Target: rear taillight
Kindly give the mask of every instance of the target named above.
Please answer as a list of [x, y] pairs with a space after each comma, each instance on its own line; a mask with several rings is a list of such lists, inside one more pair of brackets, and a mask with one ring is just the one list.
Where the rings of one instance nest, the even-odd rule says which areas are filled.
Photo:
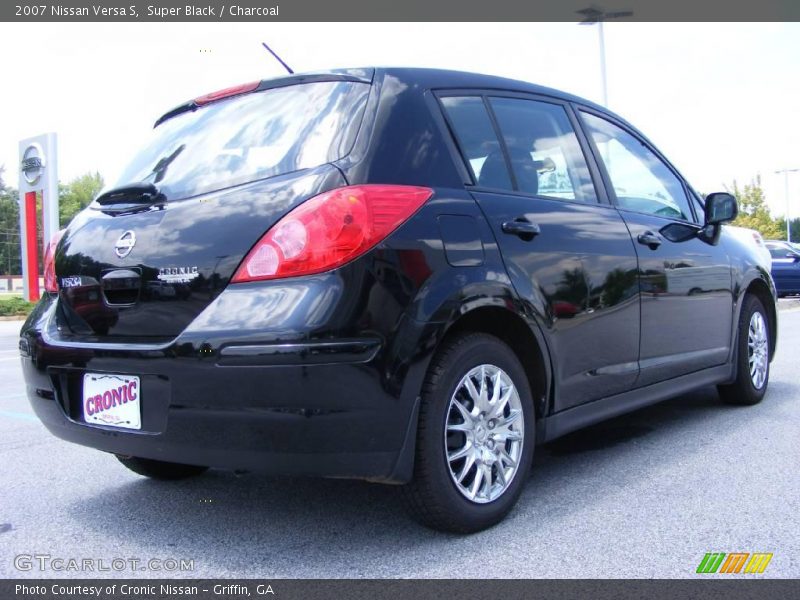
[[311, 198], [288, 213], [269, 230], [250, 251], [235, 273], [232, 282], [244, 282], [314, 274], [334, 269], [361, 255], [384, 239], [415, 212], [431, 197], [433, 191], [429, 188], [395, 185], [362, 185], [339, 188]]
[[44, 284], [46, 292], [58, 292], [57, 280], [55, 272], [55, 251], [57, 246], [64, 234], [65, 230], [59, 230], [53, 237], [47, 246], [44, 258]]

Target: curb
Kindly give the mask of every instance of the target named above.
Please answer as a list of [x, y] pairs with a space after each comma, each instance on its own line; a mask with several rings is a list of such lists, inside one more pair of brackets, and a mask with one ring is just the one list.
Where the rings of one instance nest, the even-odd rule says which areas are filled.
[[780, 299], [777, 303], [777, 307], [780, 312], [791, 312], [800, 309], [800, 301], [796, 298], [791, 299]]
[[11, 316], [0, 316], [0, 322], [9, 321], [24, 321], [27, 317], [27, 315], [13, 315]]

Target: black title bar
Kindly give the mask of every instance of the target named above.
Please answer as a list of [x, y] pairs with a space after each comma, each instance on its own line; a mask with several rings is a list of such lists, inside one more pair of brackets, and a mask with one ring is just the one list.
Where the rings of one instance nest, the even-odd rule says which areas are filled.
[[189, 600], [256, 599], [273, 600], [378, 600], [440, 600], [444, 598], [526, 600], [615, 599], [679, 600], [686, 598], [709, 600], [759, 600], [796, 598], [800, 589], [800, 580], [767, 580], [738, 577], [722, 578], [701, 578], [688, 580], [495, 580], [491, 579], [437, 580], [214, 580], [206, 579], [190, 580], [60, 579], [16, 580], [0, 580], [0, 598], [7, 600], [29, 599], [78, 600], [164, 600], [178, 598]]
[[505, 21], [573, 22], [602, 20], [625, 21], [800, 21], [800, 2], [796, 0], [760, 0], [756, 2], [737, 2], [730, 0], [704, 0], [700, 2], [681, 0], [431, 0], [196, 0], [129, 1], [84, 0], [40, 1], [3, 0], [0, 4], [0, 21], [16, 22], [214, 22], [274, 21], [279, 22], [326, 21], [331, 22], [404, 21], [452, 22]]

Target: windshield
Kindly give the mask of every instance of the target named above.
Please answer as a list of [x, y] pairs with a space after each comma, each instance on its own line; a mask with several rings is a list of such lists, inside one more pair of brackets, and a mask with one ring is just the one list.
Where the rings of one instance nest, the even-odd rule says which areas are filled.
[[128, 165], [111, 188], [144, 181], [154, 183], [168, 199], [185, 198], [251, 181], [318, 166], [345, 157], [350, 150], [360, 123], [369, 90], [368, 83], [340, 82], [307, 83], [265, 90], [214, 103], [169, 119], [154, 129], [150, 140]]

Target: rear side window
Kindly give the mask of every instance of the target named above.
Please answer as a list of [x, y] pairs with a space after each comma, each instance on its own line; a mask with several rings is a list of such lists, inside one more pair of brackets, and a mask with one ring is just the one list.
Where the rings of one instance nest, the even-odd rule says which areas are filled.
[[446, 97], [441, 99], [442, 104], [453, 128], [457, 142], [473, 176], [473, 182], [482, 187], [509, 190], [513, 189], [503, 152], [481, 97]]
[[518, 190], [526, 193], [565, 200], [588, 202], [597, 201], [589, 170], [573, 128], [564, 108], [559, 105], [531, 100], [507, 98], [492, 98], [490, 102], [507, 148]]
[[596, 196], [588, 168], [574, 131], [563, 106], [531, 100], [506, 98], [491, 98], [489, 102], [497, 122], [504, 146], [500, 143], [482, 97], [445, 97], [442, 101], [461, 151], [467, 162], [477, 186], [490, 189], [512, 190], [534, 195], [572, 201], [596, 202]]
[[154, 129], [151, 139], [126, 167], [113, 187], [142, 181], [154, 183], [170, 199], [188, 197], [256, 180], [314, 167], [342, 158], [349, 153], [362, 118], [370, 86], [364, 83], [348, 82], [315, 82], [271, 89], [224, 100], [169, 119]]

